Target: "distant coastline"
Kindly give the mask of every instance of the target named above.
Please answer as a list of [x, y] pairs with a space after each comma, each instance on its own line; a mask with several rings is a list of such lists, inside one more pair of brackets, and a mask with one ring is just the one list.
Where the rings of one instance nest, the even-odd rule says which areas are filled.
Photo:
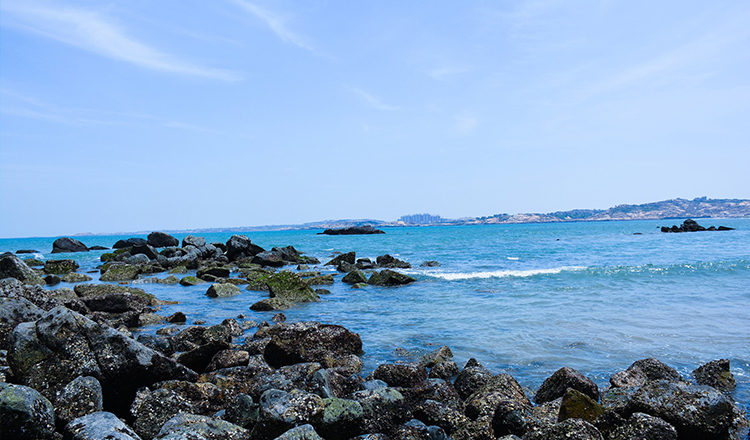
[[[426, 223], [407, 223], [403, 221], [387, 221], [375, 219], [350, 219], [328, 220], [299, 224], [229, 227], [184, 229], [180, 230], [162, 230], [168, 233], [210, 233], [299, 230], [311, 230], [370, 225], [376, 227], [442, 226], [543, 223], [606, 221], [653, 220], [669, 220], [691, 218], [750, 218], [750, 199], [712, 199], [705, 197], [689, 200], [680, 198], [636, 205], [619, 205], [605, 210], [581, 209], [542, 213], [496, 214], [491, 216], [448, 219]], [[93, 233], [73, 234], [73, 236], [88, 236], [140, 234], [147, 234], [152, 231], [139, 231], [135, 232]]]

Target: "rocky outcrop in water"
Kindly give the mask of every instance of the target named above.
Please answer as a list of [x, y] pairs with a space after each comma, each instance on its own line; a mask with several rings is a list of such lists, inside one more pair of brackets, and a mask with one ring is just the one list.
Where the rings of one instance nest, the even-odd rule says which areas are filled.
[[64, 237], [57, 239], [53, 242], [53, 246], [52, 253], [79, 252], [88, 252], [89, 248], [81, 242], [77, 240], [67, 237]]
[[706, 228], [700, 225], [695, 221], [691, 219], [686, 219], [679, 227], [674, 224], [671, 228], [665, 226], [661, 227], [661, 232], [670, 233], [690, 232], [711, 231], [727, 231], [735, 229], [724, 226], [715, 227], [713, 226]]
[[363, 226], [355, 226], [343, 228], [327, 229], [323, 232], [318, 234], [331, 235], [360, 235], [381, 234], [385, 234], [385, 232], [381, 230], [376, 229], [369, 225]]

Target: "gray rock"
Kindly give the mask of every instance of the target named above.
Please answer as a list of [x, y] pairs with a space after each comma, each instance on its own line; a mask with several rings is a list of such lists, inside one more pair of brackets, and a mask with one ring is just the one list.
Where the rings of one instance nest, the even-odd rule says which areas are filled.
[[133, 255], [122, 260], [125, 263], [129, 265], [145, 265], [149, 264], [151, 260], [150, 260], [148, 256], [142, 253]]
[[73, 260], [69, 259], [65, 259], [63, 260], [47, 260], [44, 265], [43, 269], [45, 273], [55, 275], [63, 275], [71, 272], [75, 272], [80, 266]]
[[698, 384], [710, 386], [724, 392], [728, 392], [734, 390], [736, 386], [735, 380], [730, 370], [730, 361], [726, 359], [712, 361], [694, 370], [693, 374]]
[[376, 257], [376, 262], [377, 266], [385, 268], [411, 268], [411, 264], [396, 258], [388, 254]]
[[452, 361], [447, 361], [439, 363], [430, 369], [428, 377], [431, 378], [439, 378], [445, 380], [450, 380], [458, 375], [460, 371], [456, 363]]
[[32, 388], [20, 385], [14, 385], [0, 382], [0, 437], [15, 440], [49, 439], [53, 437], [55, 425], [54, 409], [49, 400]]
[[182, 243], [182, 247], [185, 248], [188, 246], [193, 246], [196, 248], [206, 247], [206, 240], [202, 237], [197, 237], [192, 235], [188, 235], [183, 239]]
[[356, 392], [352, 396], [354, 400], [358, 401], [362, 407], [363, 411], [363, 420], [362, 427], [364, 432], [377, 433], [392, 433], [398, 426], [411, 418], [412, 414], [402, 394], [398, 391], [392, 388], [379, 388], [372, 390], [364, 390]]
[[286, 264], [280, 252], [269, 251], [265, 251], [257, 254], [252, 258], [252, 263], [257, 264], [264, 266], [275, 267], [281, 267]]
[[251, 430], [260, 417], [260, 406], [253, 401], [252, 397], [244, 393], [240, 393], [233, 398], [230, 404], [226, 407], [225, 419], [230, 422], [246, 429], [250, 429]]
[[64, 387], [55, 400], [56, 418], [62, 424], [66, 424], [75, 419], [93, 413], [103, 411], [103, 398], [101, 385], [96, 378], [88, 376], [79, 376]]
[[237, 286], [229, 283], [213, 283], [209, 288], [206, 293], [207, 296], [215, 298], [220, 297], [226, 297], [233, 296], [242, 292]]
[[92, 277], [84, 274], [76, 273], [69, 273], [62, 276], [60, 280], [67, 283], [77, 283], [91, 281]]
[[304, 362], [319, 362], [328, 367], [333, 359], [346, 355], [362, 353], [362, 341], [358, 334], [349, 331], [344, 327], [336, 325], [321, 324], [316, 322], [299, 322], [292, 324], [277, 324], [264, 330], [264, 336], [272, 339], [265, 347], [264, 356], [269, 364], [276, 367]]
[[152, 439], [158, 434], [163, 425], [178, 413], [190, 413], [194, 412], [194, 405], [186, 398], [174, 391], [162, 388], [152, 391], [147, 388], [143, 388], [137, 392], [136, 397], [133, 402], [130, 411], [134, 419], [133, 424], [133, 429], [144, 439]]
[[206, 371], [211, 371], [238, 366], [244, 366], [248, 365], [250, 355], [247, 351], [241, 350], [221, 350], [214, 355], [205, 370]]
[[531, 403], [516, 380], [511, 375], [502, 373], [492, 377], [483, 385], [466, 399], [466, 405], [465, 414], [472, 419], [477, 419], [481, 417], [491, 418], [498, 403], [502, 401], [509, 401], [516, 402], [525, 406], [530, 407]]
[[409, 388], [413, 387], [427, 379], [427, 371], [424, 366], [418, 363], [398, 363], [394, 364], [382, 364], [375, 369], [372, 376], [375, 379], [383, 380], [392, 387], [400, 387]]
[[158, 259], [157, 258], [159, 254], [157, 250], [152, 246], [147, 244], [137, 245], [132, 246], [130, 252], [133, 256], [140, 255], [144, 255], [150, 260]]
[[493, 376], [487, 369], [478, 364], [474, 365], [470, 365], [472, 358], [467, 364], [467, 366], [459, 373], [454, 382], [454, 387], [463, 400], [467, 398], [491, 380]]
[[0, 350], [8, 350], [10, 347], [10, 336], [12, 332], [18, 324], [25, 322], [36, 321], [46, 312], [24, 298], [10, 298], [0, 297]]
[[316, 424], [322, 420], [324, 407], [323, 401], [319, 396], [295, 389], [289, 392], [275, 389], [271, 389], [263, 393], [260, 399], [260, 417], [253, 429], [253, 438], [260, 440], [270, 440], [297, 426], [309, 423]]
[[253, 244], [249, 238], [243, 235], [233, 235], [226, 243], [226, 255], [229, 261], [235, 261], [240, 259], [253, 257], [259, 253], [266, 251], [259, 246]]
[[439, 267], [442, 265], [437, 261], [433, 260], [429, 260], [424, 262], [419, 266], [422, 267]]
[[364, 415], [362, 407], [360, 403], [354, 400], [334, 398], [325, 398], [323, 401], [324, 408], [323, 417], [318, 426], [319, 432], [323, 435], [326, 440], [345, 440], [356, 436], [360, 434], [361, 430], [360, 426]]
[[342, 262], [346, 262], [352, 265], [355, 265], [356, 255], [354, 251], [338, 255], [326, 263], [325, 266], [339, 266]]
[[243, 428], [221, 419], [205, 416], [197, 415], [186, 413], [176, 415], [163, 425], [155, 439], [164, 440], [250, 440], [250, 432]]
[[368, 284], [382, 286], [396, 286], [409, 284], [415, 282], [416, 279], [407, 275], [396, 272], [389, 269], [386, 269], [382, 271], [373, 273], [368, 281]]
[[367, 283], [367, 278], [365, 274], [359, 270], [353, 270], [347, 274], [342, 278], [342, 282], [349, 284]]
[[670, 424], [659, 418], [642, 413], [633, 413], [624, 425], [616, 427], [613, 431], [608, 434], [607, 440], [629, 440], [633, 439], [644, 440], [678, 440], [678, 435], [676, 429]]
[[648, 359], [639, 360], [633, 363], [627, 370], [617, 373], [610, 378], [610, 384], [614, 387], [627, 387], [640, 386], [650, 382], [663, 380], [674, 381], [682, 381], [682, 377], [675, 369], [668, 366], [655, 358], [646, 358]]
[[141, 438], [129, 427], [113, 414], [109, 412], [98, 412], [86, 415], [69, 422], [65, 427], [66, 438], [74, 440], [140, 440]]
[[84, 244], [77, 240], [66, 237], [63, 237], [58, 239], [53, 242], [53, 246], [52, 253], [79, 252], [88, 252], [89, 250]]
[[602, 434], [592, 425], [585, 421], [577, 419], [570, 419], [536, 431], [527, 432], [523, 437], [524, 440], [603, 440]]
[[286, 432], [275, 439], [276, 440], [324, 440], [317, 433], [313, 427], [313, 426], [309, 424], [305, 424], [291, 429]]
[[470, 423], [470, 419], [463, 414], [463, 412], [448, 405], [431, 399], [428, 399], [414, 407], [414, 416], [421, 420], [427, 424], [441, 427], [446, 433], [451, 434], [458, 431]]
[[9, 278], [14, 278], [25, 284], [29, 284], [40, 285], [45, 284], [45, 281], [32, 269], [16, 256], [11, 253], [5, 253], [0, 256], [0, 279]]
[[595, 401], [599, 401], [599, 393], [598, 386], [591, 380], [574, 369], [567, 367], [563, 367], [555, 372], [554, 374], [545, 380], [535, 395], [534, 400], [537, 403], [543, 403], [551, 401], [563, 396], [568, 388], [572, 388], [590, 397]]
[[156, 231], [149, 234], [147, 238], [147, 244], [155, 248], [168, 247], [173, 247], [179, 245], [179, 240], [172, 236], [166, 233]]
[[110, 266], [100, 277], [100, 281], [131, 281], [137, 279], [139, 273], [141, 273], [141, 265], [119, 264]]

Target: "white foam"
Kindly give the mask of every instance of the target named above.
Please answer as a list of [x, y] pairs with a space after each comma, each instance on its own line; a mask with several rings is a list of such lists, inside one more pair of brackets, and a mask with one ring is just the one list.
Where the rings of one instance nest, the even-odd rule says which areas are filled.
[[516, 261], [520, 259], [519, 257], [505, 257], [509, 260]]
[[586, 269], [586, 267], [570, 266], [557, 268], [525, 270], [505, 270], [481, 272], [459, 273], [431, 273], [428, 275], [438, 278], [444, 279], [450, 281], [458, 280], [479, 279], [515, 277], [529, 277], [537, 275], [542, 275], [557, 274], [566, 271], [574, 271]]

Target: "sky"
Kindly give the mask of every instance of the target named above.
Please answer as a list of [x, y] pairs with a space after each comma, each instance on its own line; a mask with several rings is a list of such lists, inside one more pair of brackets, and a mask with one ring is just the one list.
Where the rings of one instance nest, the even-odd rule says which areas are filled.
[[451, 218], [606, 207], [679, 198], [750, 198], [750, 2], [602, 0], [466, 1], [109, 0], [1, 0], [0, 5], [0, 237], [54, 236], [84, 233], [294, 224], [331, 219], [396, 219], [406, 214], [429, 213]]

